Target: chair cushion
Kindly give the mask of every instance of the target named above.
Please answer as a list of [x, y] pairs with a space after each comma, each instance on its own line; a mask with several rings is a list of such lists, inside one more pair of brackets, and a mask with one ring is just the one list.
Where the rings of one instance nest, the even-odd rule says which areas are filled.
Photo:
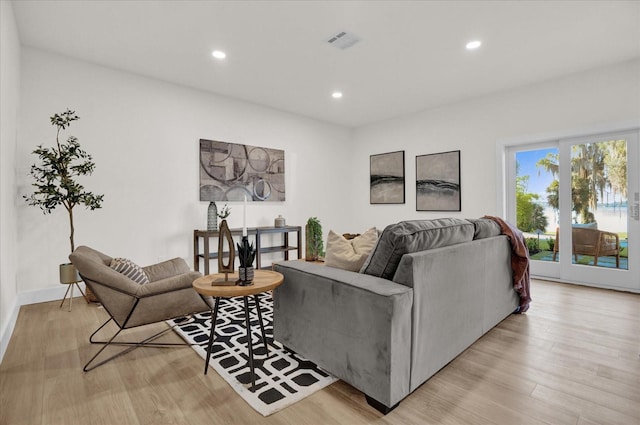
[[149, 279], [143, 268], [134, 263], [130, 260], [125, 258], [113, 258], [109, 266], [116, 271], [124, 275], [135, 282], [140, 284], [144, 284], [149, 283]]
[[373, 249], [377, 241], [378, 237], [376, 228], [371, 228], [361, 235], [353, 238], [349, 239], [330, 230], [327, 242], [325, 261], [325, 266], [332, 267], [353, 271], [359, 271]]

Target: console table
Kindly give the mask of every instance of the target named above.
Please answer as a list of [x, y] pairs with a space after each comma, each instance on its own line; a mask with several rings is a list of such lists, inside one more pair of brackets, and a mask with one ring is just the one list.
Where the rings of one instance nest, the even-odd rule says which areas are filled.
[[[289, 260], [289, 251], [297, 250], [297, 259], [302, 259], [302, 230], [301, 226], [287, 226], [283, 227], [259, 227], [247, 228], [247, 235], [254, 238], [254, 245], [256, 252], [256, 269], [262, 269], [261, 254], [282, 252], [284, 255], [284, 260]], [[194, 271], [200, 271], [200, 259], [204, 259], [204, 274], [208, 276], [210, 268], [209, 261], [218, 258], [217, 246], [218, 231], [194, 230], [193, 238], [194, 250]], [[282, 245], [267, 246], [263, 246], [262, 236], [268, 234], [283, 234]], [[239, 241], [242, 235], [242, 228], [230, 229], [235, 242]], [[294, 232], [297, 234], [297, 245], [293, 246], [289, 245], [289, 233]], [[214, 244], [213, 253], [210, 249], [209, 238], [216, 238], [216, 243]], [[202, 248], [202, 252], [200, 249], [200, 239], [203, 239]]]

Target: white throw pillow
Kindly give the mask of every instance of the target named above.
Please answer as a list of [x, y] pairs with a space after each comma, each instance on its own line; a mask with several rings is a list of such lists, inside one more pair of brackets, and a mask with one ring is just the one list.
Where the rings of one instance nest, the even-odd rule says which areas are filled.
[[326, 249], [325, 262], [326, 266], [357, 272], [359, 271], [375, 246], [378, 238], [378, 233], [375, 228], [371, 228], [361, 235], [353, 239], [349, 240], [331, 230], [329, 232]]

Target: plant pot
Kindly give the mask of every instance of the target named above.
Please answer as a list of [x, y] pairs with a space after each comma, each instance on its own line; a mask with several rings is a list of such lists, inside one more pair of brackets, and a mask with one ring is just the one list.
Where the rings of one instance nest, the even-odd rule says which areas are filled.
[[252, 284], [254, 277], [255, 271], [254, 267], [239, 267], [238, 270], [239, 279], [239, 283], [237, 283], [241, 286], [248, 286]]
[[59, 264], [59, 278], [61, 284], [69, 284], [82, 281], [82, 280], [74, 265], [71, 263]]
[[[74, 265], [71, 263], [59, 264], [59, 278], [61, 284], [71, 284], [82, 281], [82, 279]], [[85, 293], [83, 294], [88, 302], [98, 302], [98, 300], [94, 293], [90, 289], [88, 285], [85, 288]]]

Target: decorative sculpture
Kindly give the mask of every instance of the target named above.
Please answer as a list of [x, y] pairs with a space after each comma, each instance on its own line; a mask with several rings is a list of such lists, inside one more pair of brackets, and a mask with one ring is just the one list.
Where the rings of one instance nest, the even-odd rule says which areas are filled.
[[[234, 272], [235, 253], [235, 249], [232, 235], [227, 223], [223, 218], [220, 224], [220, 228], [218, 240], [218, 273], [225, 273], [225, 282], [228, 282], [228, 274]], [[225, 239], [229, 249], [228, 263], [224, 265], [224, 251]]]

